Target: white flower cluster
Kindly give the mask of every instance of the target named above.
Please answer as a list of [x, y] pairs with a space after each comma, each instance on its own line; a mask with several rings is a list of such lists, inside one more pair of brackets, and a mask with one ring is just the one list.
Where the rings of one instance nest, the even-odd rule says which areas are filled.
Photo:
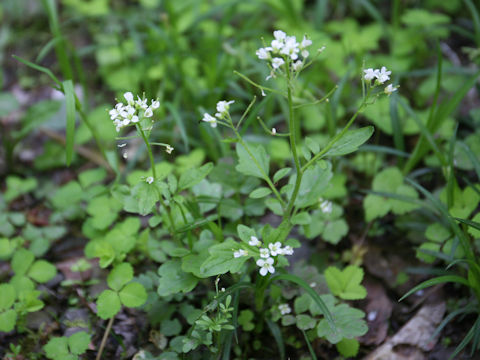
[[224, 119], [228, 116], [230, 105], [234, 103], [233, 99], [232, 101], [219, 101], [216, 106], [217, 112], [214, 117], [207, 113], [204, 113], [202, 120], [210, 124], [213, 129], [217, 126], [217, 119], [220, 120]]
[[[293, 255], [294, 251], [292, 247], [287, 245], [284, 248], [280, 242], [270, 243], [267, 248], [262, 248], [262, 242], [255, 236], [251, 236], [250, 241], [247, 243], [251, 246], [260, 247], [260, 259], [258, 259], [256, 263], [260, 268], [259, 272], [261, 276], [266, 276], [268, 272], [274, 274], [275, 270], [274, 265], [274, 257], [280, 255]], [[233, 253], [234, 258], [238, 258], [244, 256], [249, 256], [248, 250], [240, 249]]]
[[140, 116], [144, 117], [149, 118], [153, 116], [153, 111], [158, 108], [160, 104], [158, 100], [151, 100], [150, 106], [147, 105], [147, 99], [143, 99], [138, 96], [136, 101], [133, 95], [131, 92], [127, 92], [123, 95], [127, 103], [128, 104], [117, 103], [113, 109], [109, 111], [110, 118], [114, 123], [117, 132], [119, 132], [121, 128], [128, 126], [128, 125], [138, 123], [140, 120]]
[[[258, 259], [256, 263], [260, 268], [259, 272], [261, 276], [265, 276], [269, 273], [274, 273], [275, 269], [273, 265], [274, 263], [274, 257], [280, 255], [293, 255], [294, 249], [290, 246], [281, 247], [283, 246], [279, 241], [274, 243], [270, 243], [267, 248], [260, 248], [260, 259]], [[255, 237], [251, 237], [249, 244], [253, 246], [262, 246], [262, 243]]]
[[291, 313], [291, 309], [289, 305], [285, 303], [283, 304], [278, 305], [278, 308], [281, 314], [281, 315], [285, 315]]
[[[376, 83], [380, 84], [384, 84], [386, 81], [390, 80], [390, 77], [391, 71], [388, 71], [384, 65], [381, 69], [375, 69], [371, 68], [364, 70], [364, 78], [367, 82], [368, 81], [376, 80]], [[388, 95], [390, 95], [397, 90], [397, 87], [395, 87], [391, 84], [389, 84], [389, 85], [385, 87], [384, 92]]]
[[[305, 35], [299, 44], [295, 36], [287, 36], [286, 33], [280, 30], [276, 30], [273, 34], [275, 39], [271, 42], [271, 46], [258, 49], [256, 53], [259, 59], [269, 61], [272, 68], [271, 74], [267, 78], [267, 80], [275, 76], [275, 71], [285, 64], [285, 60], [289, 58], [292, 60], [292, 69], [295, 71], [299, 71], [303, 67], [305, 59], [309, 56], [309, 51], [306, 49], [313, 43]], [[299, 60], [299, 54], [302, 56], [303, 60]]]

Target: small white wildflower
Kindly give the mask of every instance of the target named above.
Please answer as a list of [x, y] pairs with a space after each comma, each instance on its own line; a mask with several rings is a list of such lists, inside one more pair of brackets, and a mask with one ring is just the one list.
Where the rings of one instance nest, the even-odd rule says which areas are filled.
[[128, 105], [134, 105], [134, 98], [132, 93], [130, 92], [126, 92], [125, 94], [124, 92], [124, 97], [127, 102]]
[[256, 55], [257, 55], [259, 59], [264, 60], [269, 59], [270, 55], [266, 48], [260, 48], [256, 51]]
[[260, 248], [260, 257], [265, 258], [269, 258], [270, 254], [270, 253], [269, 249], [265, 248]]
[[284, 60], [281, 58], [275, 57], [277, 58], [273, 58], [272, 63], [272, 65], [273, 69], [277, 69], [284, 64]]
[[389, 85], [385, 87], [384, 91], [387, 95], [391, 95], [393, 92], [397, 91], [397, 89], [395, 86], [394, 88], [392, 84], [389, 84]]
[[380, 84], [382, 84], [390, 79], [390, 77], [391, 71], [387, 71], [386, 67], [383, 66], [380, 70], [377, 76], [377, 79]]
[[230, 105], [234, 103], [233, 99], [232, 101], [219, 101], [216, 106], [217, 111], [221, 113], [226, 112], [229, 110]]
[[272, 275], [275, 271], [275, 268], [273, 267], [274, 259], [269, 257], [265, 259], [258, 259], [256, 263], [260, 268], [259, 272], [261, 276], [266, 276], [268, 272], [272, 273]]
[[292, 247], [290, 246], [285, 246], [282, 250], [281, 248], [281, 253], [284, 255], [293, 255], [294, 251]]
[[286, 38], [287, 37], [285, 32], [281, 30], [277, 30], [273, 32], [273, 34], [276, 40], [280, 41], [284, 41]]
[[123, 144], [118, 144], [117, 147], [122, 148], [126, 146], [128, 144], [126, 143], [121, 143]]
[[370, 81], [378, 77], [379, 70], [378, 69], [374, 69], [370, 68], [369, 69], [365, 69], [364, 72], [365, 73], [364, 78], [366, 81]]
[[148, 107], [147, 103], [147, 99], [141, 99], [137, 94], [137, 101], [136, 99], [135, 103], [138, 107], [144, 109], [145, 111]]
[[250, 240], [248, 244], [252, 246], [260, 246], [261, 244], [261, 243], [257, 237], [255, 236], [251, 236]]
[[152, 184], [154, 182], [154, 178], [151, 176], [147, 177], [145, 180], [148, 184]]
[[248, 256], [248, 252], [247, 251], [243, 249], [239, 249], [239, 250], [234, 252], [234, 258], [238, 258], [244, 256]]
[[285, 315], [291, 313], [291, 309], [289, 305], [285, 303], [286, 304], [280, 304], [278, 307], [279, 310], [282, 315]]
[[171, 154], [174, 149], [172, 146], [168, 145], [166, 147], [166, 152], [169, 154]]
[[[298, 72], [303, 66], [303, 62], [299, 60], [298, 60], [292, 64], [292, 67], [294, 71]], [[305, 55], [304, 57], [306, 57]]]
[[153, 112], [151, 108], [149, 107], [145, 110], [144, 114], [145, 115], [143, 116], [148, 118], [153, 116]]
[[227, 291], [226, 290], [223, 286], [220, 291], [223, 292]]
[[214, 117], [213, 117], [207, 113], [204, 113], [202, 120], [203, 121], [210, 123], [211, 127], [213, 128], [217, 127], [217, 119]]
[[266, 94], [262, 88], [261, 90], [261, 94], [264, 98], [266, 95]]
[[326, 48], [327, 47], [323, 46], [319, 49], [318, 48], [318, 53], [319, 53], [323, 52]]
[[268, 245], [270, 252], [272, 256], [275, 256], [282, 253], [281, 247], [281, 243], [280, 242], [276, 242]]
[[267, 48], [268, 49], [272, 49], [270, 50], [274, 53], [278, 53], [283, 49], [284, 45], [285, 45], [283, 41], [277, 40], [273, 40], [271, 43], [271, 47]]
[[312, 282], [308, 285], [311, 287], [312, 287], [312, 288], [317, 286], [317, 283], [316, 282]]
[[272, 135], [276, 135], [277, 131], [276, 132], [276, 128], [272, 128], [271, 133]]
[[312, 45], [312, 41], [309, 39], [304, 35], [303, 39], [300, 45], [302, 47], [300, 48], [305, 48], [311, 45]]
[[161, 103], [157, 100], [154, 101], [154, 100], [151, 101], [151, 105], [150, 107], [154, 110], [158, 108], [159, 108], [160, 104]]
[[219, 101], [216, 106], [217, 111], [219, 111], [214, 115], [218, 118], [221, 119], [225, 117], [229, 110], [230, 106], [230, 105], [234, 103], [233, 99], [232, 101]]
[[299, 43], [296, 41], [296, 37], [294, 36], [288, 36], [286, 39], [285, 44], [279, 53], [289, 56], [292, 60], [296, 60], [298, 57], [298, 52], [300, 51], [299, 47]]
[[323, 213], [329, 214], [331, 213], [333, 209], [333, 205], [331, 201], [325, 200], [320, 203], [320, 208]]
[[[123, 158], [126, 159], [128, 158], [128, 153], [126, 152], [125, 151], [122, 155]], [[117, 131], [119, 131], [118, 129]]]

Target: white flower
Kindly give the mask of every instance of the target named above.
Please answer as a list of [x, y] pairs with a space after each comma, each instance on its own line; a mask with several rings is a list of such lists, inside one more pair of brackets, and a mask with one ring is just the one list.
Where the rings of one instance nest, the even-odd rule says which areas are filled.
[[223, 114], [228, 112], [229, 110], [230, 105], [234, 103], [234, 101], [219, 101], [216, 106], [218, 113]]
[[145, 115], [143, 116], [148, 118], [153, 116], [153, 112], [151, 108], [149, 107], [145, 110], [144, 114]]
[[154, 182], [154, 178], [151, 176], [147, 177], [145, 180], [148, 184], [152, 184]]
[[291, 313], [291, 309], [289, 305], [287, 304], [280, 304], [278, 307], [279, 310], [282, 315], [285, 315]]
[[269, 258], [270, 254], [270, 253], [269, 249], [265, 248], [260, 248], [260, 257], [265, 258]]
[[147, 103], [147, 99], [141, 99], [137, 94], [137, 101], [136, 99], [135, 103], [138, 107], [144, 109], [145, 111], [148, 107]]
[[266, 95], [266, 94], [263, 89], [261, 89], [261, 93], [264, 98]]
[[130, 92], [126, 92], [125, 94], [124, 92], [124, 97], [127, 102], [128, 105], [133, 105], [134, 103], [134, 98], [132, 93]]
[[276, 128], [272, 128], [271, 133], [272, 135], [276, 135], [277, 131], [276, 132]]
[[311, 45], [312, 45], [312, 41], [310, 39], [306, 38], [305, 34], [303, 38], [303, 39], [300, 46], [301, 46], [302, 49], [307, 47]]
[[272, 256], [276, 256], [277, 254], [281, 254], [281, 244], [280, 242], [276, 242], [268, 245], [270, 252]]
[[[298, 60], [292, 64], [292, 67], [294, 71], [299, 71], [303, 66], [303, 62], [299, 60]], [[303, 53], [302, 51], [302, 55], [303, 57]], [[306, 57], [305, 55], [304, 57]]]
[[323, 213], [331, 214], [330, 213], [332, 212], [333, 206], [332, 202], [325, 200], [320, 203], [320, 208]]
[[285, 44], [279, 53], [290, 56], [291, 60], [296, 60], [298, 57], [298, 52], [300, 51], [299, 47], [299, 43], [296, 41], [296, 37], [294, 36], [288, 36], [286, 39]]
[[207, 113], [204, 113], [202, 120], [203, 121], [210, 123], [211, 127], [214, 128], [217, 126], [217, 119], [214, 117], [213, 117]]
[[161, 103], [157, 100], [154, 101], [153, 99], [151, 102], [151, 108], [154, 110], [158, 108], [159, 108], [160, 104]]
[[365, 73], [364, 78], [366, 81], [370, 81], [378, 77], [379, 71], [380, 70], [376, 69], [368, 68], [370, 69], [365, 69], [364, 72]]
[[249, 243], [249, 245], [254, 246], [260, 246], [261, 244], [261, 243], [256, 236], [251, 236]]
[[382, 84], [390, 79], [390, 77], [391, 71], [387, 71], [386, 67], [382, 67], [377, 76], [378, 81], [381, 85]]
[[256, 51], [256, 55], [257, 55], [259, 59], [264, 60], [268, 59], [270, 56], [270, 55], [266, 48], [261, 48]]
[[271, 49], [272, 52], [277, 53], [281, 51], [285, 45], [283, 41], [277, 40], [273, 40], [271, 43], [271, 47], [266, 49]]
[[391, 95], [393, 92], [397, 91], [397, 89], [395, 86], [394, 88], [392, 84], [389, 84], [389, 85], [385, 87], [384, 91], [387, 95]]
[[168, 145], [166, 147], [166, 152], [169, 154], [171, 154], [174, 149], [172, 146]]
[[275, 57], [277, 58], [273, 58], [272, 63], [272, 65], [273, 69], [277, 69], [284, 64], [284, 60], [281, 58]]
[[239, 250], [234, 252], [234, 258], [238, 258], [244, 256], [248, 256], [248, 252], [247, 251], [243, 249], [239, 249]]
[[290, 246], [285, 246], [281, 251], [283, 255], [293, 255], [294, 251], [292, 247]]
[[132, 123], [136, 123], [140, 121], [139, 120], [138, 116], [134, 115], [133, 115], [130, 120], [131, 120]]
[[286, 34], [285, 32], [280, 30], [277, 30], [273, 32], [273, 34], [276, 40], [280, 41], [284, 41], [286, 38]]
[[272, 273], [272, 275], [275, 271], [275, 268], [273, 267], [274, 259], [269, 257], [264, 260], [265, 259], [258, 259], [256, 263], [260, 268], [259, 272], [261, 276], [266, 276], [268, 272]]
[[307, 58], [309, 55], [309, 51], [305, 49], [301, 51], [301, 54], [303, 58]]

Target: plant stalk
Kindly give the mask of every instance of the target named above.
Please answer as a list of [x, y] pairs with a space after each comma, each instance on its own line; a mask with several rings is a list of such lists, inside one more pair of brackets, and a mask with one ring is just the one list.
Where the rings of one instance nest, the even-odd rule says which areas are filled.
[[96, 357], [96, 360], [100, 360], [102, 356], [103, 351], [105, 347], [107, 339], [112, 327], [113, 323], [115, 317], [113, 316], [114, 317], [110, 318], [108, 324], [101, 342], [99, 350]]

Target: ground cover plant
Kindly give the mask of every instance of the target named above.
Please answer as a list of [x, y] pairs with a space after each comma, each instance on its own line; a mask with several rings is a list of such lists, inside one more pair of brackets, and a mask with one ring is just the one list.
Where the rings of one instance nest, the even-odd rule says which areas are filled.
[[480, 117], [478, 96], [480, 29], [478, 6], [470, 0], [440, 1], [238, 1], [226, 0], [204, 1], [6, 0], [0, 4], [2, 61], [0, 195], [0, 355], [5, 359], [347, 359], [457, 359], [473, 357], [478, 352], [480, 336]]

